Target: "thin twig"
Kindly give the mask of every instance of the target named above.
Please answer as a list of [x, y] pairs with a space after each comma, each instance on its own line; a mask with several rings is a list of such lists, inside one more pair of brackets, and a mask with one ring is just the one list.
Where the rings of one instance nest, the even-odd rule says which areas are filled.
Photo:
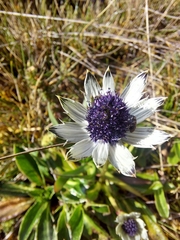
[[38, 15], [32, 14], [22, 13], [7, 11], [0, 10], [0, 14], [15, 16], [30, 18], [41, 19], [48, 20], [61, 21], [74, 23], [83, 24], [88, 24], [88, 22], [87, 21], [71, 19], [66, 18], [54, 17], [48, 16]]
[[[152, 87], [152, 92], [154, 98], [155, 96], [155, 89], [153, 81], [153, 69], [151, 53], [150, 38], [149, 23], [148, 4], [148, 0], [146, 0], [145, 3], [145, 7], [146, 23], [146, 31], [147, 39], [148, 53], [149, 59], [150, 75], [150, 79]], [[164, 175], [163, 162], [161, 151], [161, 146], [158, 146], [159, 153], [160, 165], [161, 174]], [[155, 114], [156, 123], [158, 123], [157, 115], [157, 111]]]
[[146, 33], [147, 39], [148, 53], [149, 59], [150, 75], [150, 79], [152, 83], [153, 96], [153, 98], [155, 93], [154, 90], [154, 85], [152, 79], [153, 81], [153, 69], [152, 62], [151, 53], [150, 38], [149, 26], [149, 22], [148, 7], [148, 0], [146, 0], [145, 10], [146, 20]]
[[61, 146], [65, 145], [63, 144], [65, 143], [58, 143], [60, 144], [48, 145], [50, 146], [36, 148], [29, 150], [21, 152], [14, 154], [9, 155], [1, 157], [0, 156], [0, 161], [3, 160], [15, 157], [21, 155], [30, 153], [38, 151], [46, 150], [47, 149], [56, 147]]

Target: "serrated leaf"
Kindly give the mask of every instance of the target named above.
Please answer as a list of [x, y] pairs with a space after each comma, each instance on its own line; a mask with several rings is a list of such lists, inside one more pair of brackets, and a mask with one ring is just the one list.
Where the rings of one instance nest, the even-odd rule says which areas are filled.
[[67, 227], [66, 213], [64, 208], [63, 208], [59, 216], [57, 224], [58, 238], [58, 239], [69, 240], [70, 240], [69, 231]]
[[28, 210], [24, 216], [20, 226], [19, 233], [19, 240], [24, 240], [28, 239], [28, 238], [32, 231], [39, 221], [44, 210], [47, 208], [48, 202], [35, 202], [33, 206]]
[[[22, 155], [16, 156], [16, 163], [18, 167], [18, 169], [32, 182], [37, 184], [35, 185], [41, 186], [45, 184], [37, 164], [33, 157], [29, 154], [26, 154]], [[15, 147], [15, 153], [21, 152], [22, 150], [21, 148], [17, 147]]]
[[74, 211], [69, 221], [70, 228], [72, 236], [72, 240], [80, 240], [81, 238], [81, 237], [83, 230], [84, 225], [83, 214], [83, 210], [81, 205], [79, 205]]
[[49, 204], [42, 214], [38, 225], [37, 232], [37, 239], [41, 239], [45, 240], [43, 239], [57, 240], [57, 233], [54, 226], [53, 225], [50, 209], [50, 208]]

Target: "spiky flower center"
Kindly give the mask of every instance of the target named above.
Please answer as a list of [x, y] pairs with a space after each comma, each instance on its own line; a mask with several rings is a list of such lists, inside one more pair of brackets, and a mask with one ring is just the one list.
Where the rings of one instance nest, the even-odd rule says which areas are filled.
[[122, 228], [126, 234], [127, 234], [131, 237], [134, 237], [138, 232], [138, 226], [136, 220], [132, 218], [132, 219], [130, 218], [126, 220], [125, 220], [122, 226]]
[[135, 117], [129, 114], [129, 111], [126, 105], [117, 93], [109, 91], [106, 94], [98, 96], [94, 100], [93, 104], [88, 108], [88, 112], [86, 118], [88, 125], [87, 129], [90, 134], [90, 138], [95, 142], [98, 140], [103, 140], [103, 141], [112, 145], [118, 142], [121, 138], [125, 137], [126, 132], [130, 130], [131, 132], [135, 130], [136, 124]]

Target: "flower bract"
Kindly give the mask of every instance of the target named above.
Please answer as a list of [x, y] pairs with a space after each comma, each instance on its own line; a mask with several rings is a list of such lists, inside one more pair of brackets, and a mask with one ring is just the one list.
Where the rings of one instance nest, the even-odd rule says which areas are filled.
[[51, 127], [50, 131], [69, 142], [76, 143], [69, 149], [69, 154], [72, 159], [79, 160], [88, 156], [92, 156], [94, 162], [97, 167], [103, 166], [108, 159], [115, 168], [123, 174], [127, 176], [135, 176], [136, 173], [134, 160], [135, 158], [123, 144], [124, 142], [140, 148], [154, 148], [154, 146], [161, 144], [168, 140], [170, 136], [166, 132], [155, 129], [152, 127], [140, 127], [137, 125], [151, 116], [164, 101], [166, 97], [157, 97], [153, 98], [143, 97], [144, 93], [143, 92], [146, 85], [147, 72], [143, 72], [136, 76], [127, 86], [124, 90], [121, 95], [115, 91], [115, 83], [112, 75], [108, 67], [103, 77], [103, 83], [101, 88], [94, 76], [88, 70], [84, 81], [86, 108], [83, 104], [67, 98], [60, 98], [60, 103], [65, 111], [73, 121], [56, 125]]
[[116, 234], [120, 236], [122, 240], [148, 240], [147, 230], [146, 230], [144, 221], [140, 218], [140, 214], [136, 212], [131, 212], [133, 213], [127, 214], [123, 213], [119, 215], [116, 219], [116, 221], [118, 224], [116, 228]]

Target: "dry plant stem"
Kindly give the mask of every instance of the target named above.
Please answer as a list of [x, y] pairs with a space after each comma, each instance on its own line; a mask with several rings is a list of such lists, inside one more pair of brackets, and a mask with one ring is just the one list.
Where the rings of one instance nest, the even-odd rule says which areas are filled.
[[148, 0], [146, 0], [145, 12], [146, 18], [146, 33], [147, 39], [148, 53], [149, 59], [150, 75], [150, 80], [152, 83], [153, 97], [155, 97], [154, 94], [154, 85], [152, 80], [153, 78], [153, 69], [152, 62], [151, 53], [150, 38], [149, 26], [149, 22], [148, 7]]
[[153, 29], [156, 29], [157, 28], [159, 24], [162, 20], [167, 14], [169, 10], [174, 3], [176, 1], [172, 0], [169, 4], [165, 11], [161, 16], [161, 18], [160, 16], [157, 22], [153, 27]]
[[21, 152], [14, 154], [9, 155], [2, 157], [0, 157], [0, 161], [3, 160], [15, 157], [20, 155], [27, 154], [33, 152], [45, 150], [50, 148], [59, 147], [57, 146], [62, 146], [65, 144], [63, 143], [58, 143], [60, 144], [48, 145], [50, 146], [36, 148], [29, 150]]
[[[171, 15], [169, 14], [167, 14], [167, 8], [166, 11], [163, 13], [162, 13], [159, 11], [152, 9], [149, 8], [149, 12], [150, 12], [157, 15], [165, 17], [164, 16], [168, 17], [166, 18], [176, 19], [174, 20], [179, 20], [180, 18], [180, 17]], [[171, 5], [169, 5], [171, 8], [172, 3]], [[159, 19], [162, 20], [162, 18]], [[159, 20], [158, 23], [159, 25]], [[173, 2], [174, 4], [174, 1]]]
[[103, 9], [103, 11], [98, 14], [98, 16], [89, 23], [83, 28], [82, 33], [90, 26], [100, 17], [105, 13], [114, 2], [114, 0], [112, 0], [107, 6], [107, 7]]
[[[151, 54], [150, 37], [149, 26], [149, 22], [148, 7], [149, 9], [148, 4], [148, 0], [146, 0], [145, 3], [145, 8], [146, 24], [146, 31], [147, 39], [148, 53], [149, 59], [150, 75], [150, 79], [152, 87], [153, 97], [155, 97], [155, 92], [153, 80], [153, 68]], [[163, 166], [163, 161], [161, 151], [161, 146], [158, 146], [159, 155], [160, 163], [160, 168], [161, 174], [163, 177], [164, 173]], [[157, 124], [158, 124], [157, 113], [156, 111], [155, 115], [155, 119]]]
[[85, 24], [89, 23], [87, 21], [79, 20], [65, 18], [55, 17], [46, 16], [38, 15], [23, 13], [13, 12], [7, 11], [9, 12], [0, 10], [0, 14], [9, 15], [10, 15], [16, 16], [29, 18], [44, 19], [48, 20], [61, 21], [74, 23]]

